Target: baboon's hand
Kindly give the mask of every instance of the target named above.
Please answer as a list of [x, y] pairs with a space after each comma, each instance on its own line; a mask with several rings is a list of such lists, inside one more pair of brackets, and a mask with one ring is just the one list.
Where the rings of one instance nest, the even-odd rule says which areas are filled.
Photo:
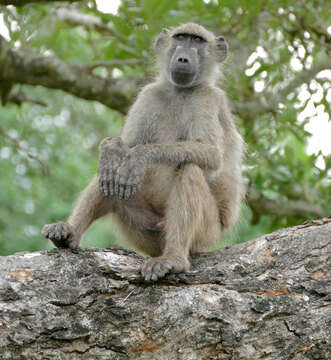
[[100, 192], [107, 196], [113, 196], [115, 193], [114, 189], [115, 185], [115, 175], [123, 160], [127, 155], [129, 151], [129, 147], [125, 144], [120, 137], [108, 137], [101, 142], [100, 147], [100, 151], [99, 172], [98, 170], [99, 178], [99, 188]]
[[189, 270], [190, 266], [189, 262], [186, 258], [174, 256], [173, 257], [165, 256], [159, 256], [161, 257], [150, 258], [146, 259], [142, 266], [141, 271], [142, 276], [145, 281], [155, 281], [165, 276], [167, 273], [172, 272], [176, 273], [185, 271]]
[[133, 148], [126, 157], [119, 168], [116, 174], [115, 179], [115, 184], [114, 191], [117, 196], [121, 199], [127, 200], [135, 194], [139, 185], [145, 170], [146, 166], [146, 162], [142, 152]]
[[57, 222], [55, 223], [43, 225], [42, 234], [53, 242], [56, 247], [65, 248], [69, 248], [74, 249], [79, 247], [79, 239], [74, 233], [71, 227], [68, 223], [64, 222]]

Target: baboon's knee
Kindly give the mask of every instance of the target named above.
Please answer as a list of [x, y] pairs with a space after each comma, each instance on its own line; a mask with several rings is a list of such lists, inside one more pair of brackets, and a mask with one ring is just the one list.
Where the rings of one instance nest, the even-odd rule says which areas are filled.
[[186, 219], [189, 219], [190, 228], [187, 232], [191, 231], [192, 237], [192, 242], [190, 248], [191, 253], [202, 251], [210, 247], [220, 240], [221, 234], [221, 225], [219, 219], [217, 204], [205, 177], [202, 169], [198, 166], [194, 164], [186, 164], [182, 170], [182, 177], [183, 193], [178, 195], [178, 197], [183, 196], [186, 200], [185, 204], [187, 208], [182, 207], [179, 214], [187, 214]]
[[198, 165], [191, 163], [187, 164], [186, 164], [181, 167], [181, 170], [184, 176], [188, 176], [193, 175], [203, 176], [203, 171]]
[[181, 168], [174, 188], [169, 199], [169, 205], [168, 210], [172, 209], [179, 216], [175, 216], [178, 222], [178, 217], [182, 217], [194, 221], [195, 225], [196, 226], [200, 227], [204, 220], [209, 210], [216, 208], [216, 203], [205, 177], [202, 169], [198, 166], [194, 164], [187, 164]]
[[181, 173], [180, 173], [182, 185], [185, 186], [185, 189], [190, 190], [194, 189], [198, 191], [199, 193], [195, 194], [191, 193], [191, 195], [197, 195], [197, 197], [201, 191], [206, 191], [207, 188], [208, 190], [208, 185], [204, 176], [203, 171], [198, 165], [192, 164], [185, 164], [181, 169]]

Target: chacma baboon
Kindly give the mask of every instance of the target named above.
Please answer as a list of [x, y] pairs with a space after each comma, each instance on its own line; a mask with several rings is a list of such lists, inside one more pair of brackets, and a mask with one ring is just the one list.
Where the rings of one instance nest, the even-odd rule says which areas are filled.
[[227, 47], [223, 37], [217, 37], [200, 25], [189, 23], [170, 30], [165, 30], [156, 38], [155, 47], [157, 55], [158, 77], [154, 82], [143, 88], [130, 110], [120, 137], [107, 138], [101, 142], [99, 172], [83, 192], [67, 222], [60, 222], [44, 226], [42, 233], [58, 247], [77, 248], [83, 234], [94, 220], [110, 212], [125, 239], [137, 249], [151, 256], [143, 264], [141, 272], [145, 280], [157, 280], [169, 272], [180, 272], [190, 269], [189, 254], [208, 248], [219, 240], [223, 230], [233, 225], [237, 220], [244, 188], [241, 170], [243, 142], [235, 127], [224, 92], [215, 86], [218, 63], [224, 60], [227, 54]]

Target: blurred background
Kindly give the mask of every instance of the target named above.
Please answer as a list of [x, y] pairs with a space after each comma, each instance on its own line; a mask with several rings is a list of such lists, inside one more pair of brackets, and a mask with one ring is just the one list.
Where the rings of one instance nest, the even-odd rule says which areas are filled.
[[[67, 218], [77, 196], [97, 170], [99, 142], [106, 136], [119, 134], [127, 111], [139, 89], [153, 78], [153, 38], [164, 28], [191, 21], [199, 23], [218, 35], [224, 35], [229, 45], [229, 56], [222, 68], [224, 76], [217, 83], [228, 93], [237, 125], [248, 146], [247, 156], [244, 168], [248, 191], [247, 199], [242, 211], [242, 220], [235, 230], [225, 236], [221, 246], [244, 241], [279, 228], [301, 223], [307, 219], [325, 216], [331, 213], [331, 126], [330, 122], [331, 80], [331, 8], [328, 0], [281, 0], [277, 1], [257, 0], [190, 0], [54, 1], [0, 0], [0, 255], [51, 248], [51, 244], [39, 234], [43, 224]], [[85, 237], [84, 246], [106, 246], [117, 241], [107, 218], [94, 224]]]

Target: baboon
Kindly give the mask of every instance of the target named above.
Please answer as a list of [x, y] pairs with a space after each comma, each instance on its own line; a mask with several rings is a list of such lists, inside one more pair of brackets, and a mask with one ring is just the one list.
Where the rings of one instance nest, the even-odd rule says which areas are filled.
[[163, 30], [156, 39], [154, 47], [157, 55], [158, 78], [142, 89], [128, 114], [121, 136], [107, 138], [101, 141], [99, 171], [78, 199], [77, 203], [67, 222], [59, 222], [43, 226], [43, 234], [59, 247], [77, 248], [83, 234], [95, 219], [110, 213], [127, 241], [137, 249], [152, 257], [146, 259], [141, 269], [142, 276], [146, 281], [160, 279], [169, 272], [183, 272], [190, 268], [189, 255], [206, 249], [218, 241], [223, 230], [232, 226], [237, 220], [244, 191], [241, 167], [244, 144], [232, 119], [225, 93], [215, 86], [219, 65], [227, 56], [227, 46], [223, 37], [218, 37], [198, 24], [189, 23], [169, 30]]

